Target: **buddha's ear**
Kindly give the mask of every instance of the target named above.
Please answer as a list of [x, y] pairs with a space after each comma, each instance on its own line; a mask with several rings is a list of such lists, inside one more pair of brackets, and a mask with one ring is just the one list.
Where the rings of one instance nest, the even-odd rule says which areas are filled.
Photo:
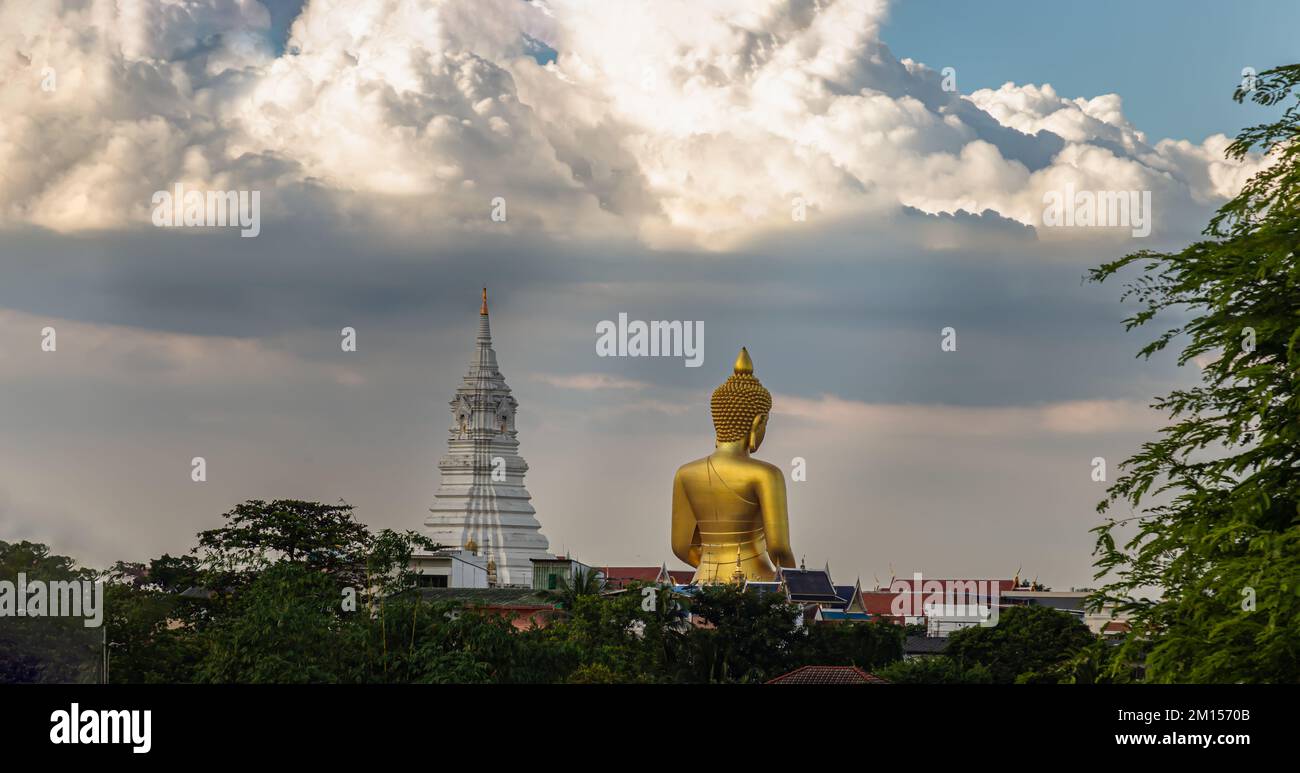
[[751, 423], [751, 427], [747, 441], [747, 446], [750, 453], [756, 452], [764, 439], [767, 419], [767, 413], [762, 413], [755, 416]]

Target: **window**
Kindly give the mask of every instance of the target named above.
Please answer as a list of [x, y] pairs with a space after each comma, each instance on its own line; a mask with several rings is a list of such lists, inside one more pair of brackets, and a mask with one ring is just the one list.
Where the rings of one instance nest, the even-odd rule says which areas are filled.
[[445, 588], [449, 587], [448, 583], [449, 577], [446, 575], [419, 575], [416, 584], [418, 588]]

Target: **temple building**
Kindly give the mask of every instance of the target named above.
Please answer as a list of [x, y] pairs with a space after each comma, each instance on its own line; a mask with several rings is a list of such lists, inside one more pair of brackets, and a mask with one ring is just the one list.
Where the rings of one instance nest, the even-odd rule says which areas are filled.
[[517, 403], [498, 368], [490, 331], [486, 288], [483, 290], [475, 352], [469, 370], [450, 402], [451, 418], [447, 452], [438, 463], [442, 480], [425, 523], [426, 536], [448, 549], [464, 548], [483, 561], [490, 586], [531, 588], [534, 577], [533, 559], [553, 559], [523, 481], [528, 466], [519, 454], [515, 420]]

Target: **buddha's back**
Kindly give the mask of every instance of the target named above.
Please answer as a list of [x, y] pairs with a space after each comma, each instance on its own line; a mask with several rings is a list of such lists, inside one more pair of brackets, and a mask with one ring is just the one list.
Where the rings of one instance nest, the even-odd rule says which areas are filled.
[[760, 492], [773, 474], [780, 475], [780, 471], [768, 464], [748, 457], [738, 458], [724, 453], [691, 462], [681, 468], [678, 473], [697, 525], [700, 548], [700, 562], [696, 578], [697, 582], [725, 582], [733, 580], [738, 567], [750, 580], [771, 579], [776, 574], [768, 557]]
[[783, 471], [772, 465], [749, 457], [763, 441], [771, 405], [770, 395], [753, 375], [753, 365], [746, 350], [742, 349], [731, 377], [714, 392], [711, 402], [716, 434], [715, 451], [710, 456], [690, 462], [677, 470], [674, 481], [671, 543], [676, 556], [697, 569], [695, 580], [701, 583], [732, 582], [775, 579], [776, 566], [794, 566], [790, 547]]

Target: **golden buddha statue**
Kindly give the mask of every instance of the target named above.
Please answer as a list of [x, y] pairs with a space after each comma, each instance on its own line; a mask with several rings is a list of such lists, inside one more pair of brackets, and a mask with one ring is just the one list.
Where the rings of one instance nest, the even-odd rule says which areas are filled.
[[702, 584], [774, 580], [777, 567], [794, 567], [793, 551], [790, 546], [784, 472], [775, 466], [750, 457], [762, 444], [771, 407], [771, 395], [753, 375], [753, 364], [746, 348], [742, 348], [735, 362], [733, 374], [712, 393], [711, 408], [716, 434], [715, 452], [709, 456], [683, 465], [676, 473], [673, 490], [671, 542], [674, 555], [697, 569], [694, 580]]

